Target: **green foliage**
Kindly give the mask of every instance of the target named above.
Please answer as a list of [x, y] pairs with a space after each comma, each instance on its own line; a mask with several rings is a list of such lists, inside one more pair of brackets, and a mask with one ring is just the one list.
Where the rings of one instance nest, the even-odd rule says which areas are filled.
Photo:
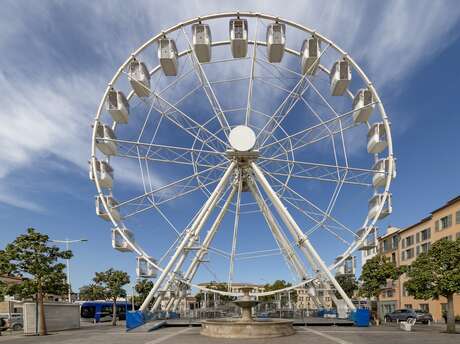
[[6, 245], [5, 249], [0, 251], [0, 275], [21, 277], [23, 280], [20, 284], [4, 285], [1, 288], [3, 294], [13, 295], [25, 298], [36, 296], [40, 304], [40, 312], [41, 322], [40, 334], [46, 334], [46, 325], [44, 317], [43, 302], [43, 295], [48, 294], [64, 295], [68, 290], [68, 285], [66, 281], [66, 276], [64, 272], [65, 265], [59, 262], [59, 259], [69, 259], [73, 256], [71, 251], [61, 251], [57, 246], [49, 246], [49, 237], [39, 232], [32, 228], [29, 228], [26, 234], [20, 235], [11, 243]]
[[113, 300], [113, 317], [112, 324], [116, 326], [116, 301], [118, 297], [126, 297], [126, 291], [123, 286], [130, 283], [129, 275], [125, 272], [111, 268], [103, 272], [96, 272], [94, 279], [93, 279], [96, 284], [103, 289], [105, 294], [106, 298]]
[[444, 239], [434, 243], [428, 252], [420, 254], [412, 264], [410, 269], [407, 274], [409, 280], [405, 285], [409, 293], [418, 299], [440, 298], [438, 296], [447, 296], [454, 293], [460, 293], [460, 239], [453, 241]]
[[80, 300], [105, 300], [106, 296], [105, 291], [103, 287], [94, 283], [91, 284], [82, 286], [79, 291]]
[[382, 255], [377, 255], [366, 262], [362, 269], [362, 273], [360, 277], [362, 284], [359, 291], [362, 296], [370, 298], [371, 297], [375, 297], [378, 299], [382, 289], [382, 287], [386, 285], [388, 279], [397, 280], [404, 270], [398, 267], [386, 257]]
[[16, 285], [11, 285], [6, 288], [6, 293], [12, 295], [16, 295], [20, 297], [31, 297], [38, 293], [63, 295], [67, 292], [68, 288], [64, 271], [65, 265], [57, 261], [60, 259], [68, 259], [72, 257], [71, 251], [61, 251], [57, 246], [49, 246], [49, 236], [40, 233], [33, 228], [29, 228], [26, 234], [18, 236], [13, 242], [7, 245], [3, 251], [0, 251], [0, 274], [12, 276], [19, 276], [24, 279], [23, 283]]
[[98, 286], [103, 288], [106, 298], [115, 300], [119, 297], [126, 297], [126, 291], [123, 286], [130, 283], [130, 279], [128, 274], [125, 272], [111, 268], [103, 272], [96, 272], [95, 276], [93, 280]]
[[[292, 286], [292, 284], [283, 280], [277, 280], [272, 283], [273, 284], [268, 284], [268, 283], [264, 285], [264, 288], [266, 292], [279, 290], [282, 289]], [[276, 300], [278, 296], [276, 294], [272, 294], [274, 295], [271, 295], [260, 297], [260, 300], [263, 301], [268, 302], [272, 302]], [[297, 298], [297, 294], [295, 291], [291, 291], [291, 300], [292, 302], [296, 302]]]
[[[151, 280], [146, 279], [142, 279], [137, 282], [135, 286], [135, 290], [138, 294], [135, 298], [135, 302], [136, 304], [140, 304], [145, 300], [148, 295], [154, 284]], [[153, 299], [152, 302], [154, 301]]]
[[447, 332], [455, 332], [455, 324], [453, 295], [460, 292], [460, 238], [454, 241], [446, 239], [439, 240], [433, 244], [427, 253], [420, 254], [415, 261], [411, 264], [411, 268], [406, 272], [409, 279], [405, 284], [407, 291], [417, 299], [427, 299], [432, 298], [436, 299], [440, 296], [446, 297], [448, 301], [447, 324]]
[[[222, 283], [214, 281], [211, 281], [207, 286], [206, 284], [206, 288], [221, 291], [227, 292], [228, 291], [226, 283]], [[232, 301], [236, 298], [230, 296], [217, 294], [219, 295], [217, 296], [220, 301], [225, 303], [226, 302]], [[201, 302], [204, 298], [204, 293], [200, 291], [200, 292], [195, 295], [197, 302]], [[210, 299], [207, 300], [211, 303], [213, 302], [213, 298]]]
[[[353, 297], [354, 293], [358, 288], [358, 284], [353, 274], [340, 274], [335, 277], [337, 281], [340, 285], [347, 295], [349, 298]], [[335, 294], [337, 298], [341, 298], [338, 292], [336, 290]]]

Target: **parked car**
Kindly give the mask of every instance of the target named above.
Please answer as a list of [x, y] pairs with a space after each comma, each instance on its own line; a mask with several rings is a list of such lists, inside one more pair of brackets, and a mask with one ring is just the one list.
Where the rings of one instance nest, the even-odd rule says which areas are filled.
[[431, 314], [427, 312], [421, 311], [423, 310], [403, 309], [398, 309], [394, 311], [385, 315], [385, 321], [387, 322], [398, 321], [406, 321], [411, 318], [415, 318], [417, 322], [427, 323], [432, 322], [433, 322], [433, 318]]
[[5, 318], [0, 317], [0, 334], [1, 336], [1, 332], [7, 330], [8, 326], [8, 322], [7, 321]]
[[23, 320], [22, 313], [14, 313], [10, 314], [4, 313], [0, 313], [0, 318], [4, 319], [5, 323], [4, 327], [6, 328], [3, 330], [10, 329], [11, 329], [15, 331], [18, 331], [23, 329]]

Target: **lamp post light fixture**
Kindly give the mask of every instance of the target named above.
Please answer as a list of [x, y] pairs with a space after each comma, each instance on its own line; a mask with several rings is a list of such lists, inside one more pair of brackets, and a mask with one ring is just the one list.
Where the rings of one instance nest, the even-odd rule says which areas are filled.
[[[85, 239], [77, 239], [71, 240], [67, 239], [63, 240], [56, 240], [52, 239], [51, 242], [55, 243], [66, 244], [66, 248], [67, 252], [69, 249], [69, 245], [75, 243], [86, 242], [89, 240]], [[68, 293], [68, 301], [70, 304], [71, 300], [71, 289], [70, 270], [70, 259], [66, 259], [67, 280], [68, 286], [69, 284]]]

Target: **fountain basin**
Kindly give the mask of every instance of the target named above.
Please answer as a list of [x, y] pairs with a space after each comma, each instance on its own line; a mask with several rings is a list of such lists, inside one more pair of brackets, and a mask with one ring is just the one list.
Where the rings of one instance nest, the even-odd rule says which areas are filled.
[[202, 325], [201, 334], [209, 337], [228, 338], [265, 338], [286, 336], [294, 334], [293, 321], [282, 319], [257, 319], [246, 321], [247, 320], [231, 319], [218, 319], [214, 320], [206, 320], [202, 321]]

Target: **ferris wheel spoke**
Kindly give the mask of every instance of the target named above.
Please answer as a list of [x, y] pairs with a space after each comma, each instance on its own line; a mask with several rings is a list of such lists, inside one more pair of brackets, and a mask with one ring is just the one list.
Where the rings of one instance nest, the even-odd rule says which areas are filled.
[[191, 52], [189, 56], [194, 67], [197, 75], [208, 99], [211, 107], [221, 126], [225, 135], [227, 138], [230, 131], [230, 127], [224, 113], [213, 89], [203, 68], [202, 63], [198, 59], [187, 34], [182, 27], [182, 32], [188, 44], [189, 48]]
[[238, 182], [237, 199], [235, 207], [235, 214], [234, 221], [233, 236], [231, 253], [230, 260], [228, 279], [227, 288], [230, 292], [234, 274], [234, 265], [236, 250], [238, 232], [240, 213], [241, 197], [243, 182], [243, 177], [240, 169], [238, 176]]
[[[258, 157], [262, 162], [259, 166], [273, 175], [288, 176], [296, 178], [311, 179], [337, 183], [341, 181], [346, 184], [360, 185], [368, 187], [372, 185], [369, 179], [374, 175], [375, 171], [371, 169], [357, 168], [353, 167], [302, 161], [285, 159]], [[338, 176], [337, 175], [337, 170], [339, 171]]]
[[[340, 241], [346, 245], [351, 245], [351, 243], [344, 238], [336, 232], [337, 231], [332, 230], [330, 225], [325, 225], [324, 222], [318, 222], [313, 228], [304, 234], [308, 237], [316, 231], [317, 229], [322, 228], [331, 234]], [[302, 208], [293, 202], [288, 198], [286, 197], [282, 197], [282, 199], [296, 209], [301, 213], [308, 217], [309, 219], [313, 219], [309, 213], [307, 212]]]
[[198, 176], [203, 175], [215, 169], [227, 165], [228, 167], [228, 162], [224, 162], [215, 166], [201, 171], [168, 184], [157, 188], [157, 189], [151, 191], [124, 201], [113, 207], [114, 209], [119, 208], [133, 202], [142, 201], [148, 197], [162, 193], [168, 193], [171, 188], [184, 186], [182, 185], [186, 185], [192, 181]]
[[[285, 98], [272, 115], [270, 120], [266, 123], [263, 129], [257, 136], [257, 140], [259, 143], [259, 147], [263, 147], [266, 142], [284, 120], [297, 103], [299, 99], [308, 89], [312, 83], [310, 80], [311, 77], [306, 72], [296, 84], [289, 94]], [[321, 56], [327, 51], [331, 44], [329, 44], [325, 47], [317, 58], [315, 62], [320, 60]], [[313, 63], [312, 67], [316, 65]]]
[[[207, 168], [215, 166], [215, 164], [209, 163], [201, 163], [195, 162], [195, 163], [187, 161], [176, 160], [172, 160], [162, 157], [154, 158], [156, 157], [140, 157], [135, 155], [123, 154], [118, 154], [117, 157], [133, 159], [139, 160], [140, 159], [144, 161], [150, 161], [168, 164], [174, 164], [181, 165], [194, 166], [203, 168]], [[225, 169], [225, 167], [220, 167], [220, 169]]]
[[[283, 185], [283, 189], [284, 188], [297, 197], [302, 201], [304, 205], [324, 216], [329, 220], [333, 222], [339, 226], [343, 229], [349, 232], [354, 236], [358, 237], [356, 233], [339, 221], [330, 215], [329, 215], [319, 207], [309, 200], [300, 194], [284, 183], [267, 171], [264, 171], [272, 180], [281, 185]], [[318, 223], [321, 222], [316, 219], [310, 216], [308, 217]], [[282, 198], [285, 196], [281, 196]]]
[[[228, 160], [224, 152], [218, 152], [210, 150], [184, 147], [158, 144], [118, 139], [108, 139], [106, 141], [115, 142], [120, 146], [120, 152], [116, 157], [133, 157], [145, 160], [158, 161], [167, 163], [184, 164], [192, 165], [196, 163], [195, 159], [198, 156], [209, 164], [214, 166], [216, 164]], [[129, 153], [136, 147], [137, 156]]]
[[[315, 85], [308, 80], [307, 81], [311, 87], [314, 91], [319, 97], [327, 106], [332, 112], [335, 116], [337, 119], [339, 116], [339, 114], [330, 103], [318, 89]], [[340, 128], [340, 132], [342, 147], [342, 151], [345, 163], [345, 165], [348, 165], [347, 151], [346, 150], [345, 143], [345, 139], [343, 133], [342, 121], [340, 119], [338, 122]], [[304, 100], [304, 102], [308, 104], [309, 103]]]
[[[296, 274], [299, 280], [308, 279], [309, 275], [300, 260], [291, 244], [289, 242], [286, 236], [282, 231], [278, 222], [271, 212], [260, 191], [257, 185], [254, 181], [250, 181], [248, 185], [268, 225], [272, 233], [274, 239], [278, 246], [278, 254], [282, 254], [289, 270]], [[257, 257], [258, 252], [252, 252], [250, 253], [244, 253], [252, 257]], [[265, 252], [260, 252], [263, 254], [268, 254]]]
[[257, 39], [259, 24], [259, 20], [257, 17], [256, 22], [256, 29], [254, 35], [253, 51], [252, 54], [251, 65], [249, 78], [249, 82], [247, 96], [247, 102], [245, 118], [245, 125], [248, 126], [250, 122], [250, 116], [252, 105], [253, 91], [254, 85], [255, 71], [255, 67], [257, 47]]
[[[213, 133], [203, 126], [197, 122], [189, 116], [159, 95], [155, 95], [155, 99], [159, 102], [159, 107], [158, 111], [169, 120], [198, 140], [204, 142], [207, 138], [211, 137], [221, 144], [220, 148], [216, 149], [208, 143], [205, 144], [213, 150], [221, 151], [226, 149], [227, 143], [218, 137]], [[163, 105], [165, 107], [169, 107], [172, 109], [166, 114], [162, 109]], [[200, 137], [200, 133], [202, 135], [206, 134], [208, 137]]]
[[[322, 122], [301, 130], [297, 132], [272, 142], [260, 148], [261, 152], [278, 144], [278, 147], [272, 155], [275, 158], [281, 157], [282, 153], [278, 154], [280, 147], [286, 144], [292, 145], [292, 148], [288, 150], [292, 152], [323, 140], [330, 137], [328, 130], [325, 126], [327, 124], [333, 135], [342, 134], [342, 133], [359, 125], [352, 122], [351, 116], [355, 110], [346, 112], [334, 118], [329, 119]], [[344, 124], [342, 121], [350, 122]]]

